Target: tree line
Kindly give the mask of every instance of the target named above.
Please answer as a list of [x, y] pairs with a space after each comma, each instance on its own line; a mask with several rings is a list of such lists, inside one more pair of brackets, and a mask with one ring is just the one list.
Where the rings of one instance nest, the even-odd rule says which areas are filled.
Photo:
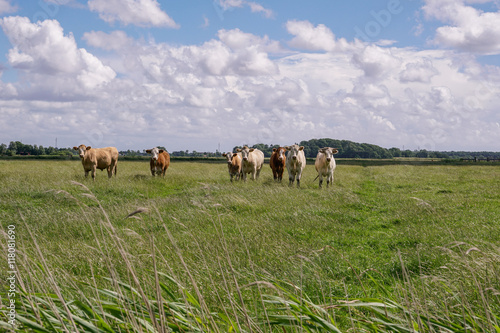
[[[315, 158], [320, 148], [327, 147], [331, 147], [339, 149], [339, 153], [334, 156], [338, 158], [381, 159], [402, 158], [420, 158], [475, 159], [496, 159], [500, 158], [500, 152], [482, 152], [440, 151], [429, 151], [424, 149], [414, 150], [402, 150], [398, 148], [384, 148], [376, 145], [365, 143], [359, 143], [347, 140], [340, 140], [325, 138], [323, 139], [313, 139], [296, 143], [300, 146], [304, 146], [304, 151], [306, 158]], [[271, 157], [273, 147], [278, 149], [279, 145], [267, 144], [260, 143], [252, 146], [246, 145], [252, 148], [256, 148], [264, 152], [265, 157]], [[237, 146], [232, 150], [235, 151], [243, 146]]]
[[42, 155], [64, 155], [73, 154], [73, 148], [64, 148], [44, 147], [41, 145], [34, 145], [24, 144], [19, 141], [11, 141], [8, 146], [4, 143], [0, 144], [0, 155], [3, 156], [26, 155], [33, 155], [37, 156]]
[[[358, 143], [347, 140], [340, 140], [325, 138], [323, 139], [313, 139], [301, 142], [296, 144], [304, 147], [304, 151], [307, 158], [315, 158], [319, 149], [325, 147], [331, 147], [339, 149], [339, 153], [335, 157], [340, 158], [379, 159], [387, 159], [403, 157], [410, 158], [436, 158], [459, 159], [500, 159], [500, 152], [478, 152], [446, 151], [442, 152], [434, 151], [428, 151], [424, 149], [416, 150], [402, 150], [398, 148], [384, 148], [376, 145], [365, 143]], [[19, 141], [11, 141], [8, 145], [4, 143], [0, 144], [0, 156], [29, 155], [56, 155], [65, 156], [78, 154], [71, 148], [66, 148], [44, 147], [41, 145], [34, 145], [24, 144]], [[169, 151], [170, 155], [174, 157], [219, 157], [223, 154], [218, 151], [214, 152], [180, 151], [170, 151], [164, 147], [160, 146], [158, 148]], [[273, 147], [277, 149], [280, 145], [259, 143], [248, 147], [260, 149], [266, 157], [271, 157]], [[121, 156], [147, 156], [144, 150], [128, 150], [119, 152]], [[243, 146], [237, 146], [233, 148], [233, 153], [237, 149]]]

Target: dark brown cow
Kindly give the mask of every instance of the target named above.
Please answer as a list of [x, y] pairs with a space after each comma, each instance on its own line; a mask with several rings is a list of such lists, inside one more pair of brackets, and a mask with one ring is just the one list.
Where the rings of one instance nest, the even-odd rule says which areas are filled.
[[269, 163], [273, 173], [274, 180], [281, 182], [286, 163], [286, 150], [283, 146], [278, 148], [273, 148], [273, 152], [270, 158], [270, 159]]
[[158, 149], [156, 146], [155, 148], [146, 150], [146, 154], [147, 153], [152, 155], [150, 162], [150, 167], [151, 173], [154, 178], [155, 174], [164, 176], [169, 166], [170, 162], [170, 156], [167, 151], [162, 150], [164, 149]]

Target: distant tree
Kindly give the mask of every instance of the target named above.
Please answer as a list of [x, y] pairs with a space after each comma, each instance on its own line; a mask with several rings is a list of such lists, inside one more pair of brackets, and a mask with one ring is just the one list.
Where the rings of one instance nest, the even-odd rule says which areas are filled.
[[428, 157], [428, 153], [427, 150], [423, 149], [421, 150], [416, 152], [415, 155], [416, 157], [421, 158], [426, 158]]
[[402, 150], [401, 155], [403, 157], [414, 157], [414, 153], [410, 150], [408, 149], [403, 151]]
[[37, 156], [38, 155], [45, 155], [46, 153], [46, 152], [43, 146], [41, 144], [38, 148]]
[[9, 144], [8, 149], [9, 151], [13, 151], [15, 155], [16, 153], [17, 155], [17, 144], [18, 142], [11, 141]]
[[2, 143], [0, 146], [0, 155], [5, 155], [7, 151], [7, 145]]
[[392, 147], [394, 148], [390, 148], [389, 150], [393, 157], [401, 157], [401, 150], [398, 148]]

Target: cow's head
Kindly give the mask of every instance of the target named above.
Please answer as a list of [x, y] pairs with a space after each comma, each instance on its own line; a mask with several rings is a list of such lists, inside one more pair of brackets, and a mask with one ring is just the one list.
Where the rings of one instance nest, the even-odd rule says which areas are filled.
[[319, 149], [319, 152], [324, 153], [326, 157], [326, 161], [329, 162], [333, 159], [333, 155], [338, 153], [338, 149], [329, 147], [327, 147]]
[[91, 147], [90, 146], [86, 147], [86, 146], [82, 144], [77, 147], [73, 147], [73, 149], [78, 151], [79, 152], [79, 156], [82, 160], [84, 158], [86, 151], [91, 149]]
[[299, 146], [295, 144], [295, 145], [290, 146], [286, 146], [285, 149], [289, 152], [288, 155], [290, 157], [294, 160], [298, 159], [297, 158], [298, 153], [304, 149], [304, 147], [302, 146], [299, 147]]
[[286, 149], [283, 147], [279, 147], [278, 149], [274, 148], [272, 152], [277, 151], [278, 160], [281, 161], [285, 160], [286, 159], [285, 155]]
[[244, 161], [248, 161], [248, 157], [249, 153], [254, 151], [254, 148], [249, 148], [246, 146], [245, 146], [241, 149], [237, 148], [237, 152], [241, 152], [242, 156], [242, 160]]
[[232, 164], [232, 159], [236, 156], [238, 155], [235, 153], [227, 152], [229, 153], [224, 153], [222, 156], [226, 157], [227, 161], [228, 164]]
[[147, 153], [152, 155], [152, 160], [157, 161], [159, 156], [159, 154], [163, 153], [165, 151], [162, 149], [158, 149], [156, 146], [155, 148], [146, 150], [146, 154]]

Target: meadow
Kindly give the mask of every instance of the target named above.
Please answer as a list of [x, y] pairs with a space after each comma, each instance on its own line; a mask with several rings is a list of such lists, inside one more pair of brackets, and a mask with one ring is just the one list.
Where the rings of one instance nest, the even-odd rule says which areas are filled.
[[[226, 164], [173, 161], [164, 179], [150, 177], [148, 161], [119, 161], [117, 177], [108, 180], [105, 172], [97, 172], [96, 181], [85, 179], [80, 161], [0, 160], [0, 216], [2, 235], [2, 267], [7, 267], [8, 231], [15, 226], [16, 268], [16, 309], [18, 330], [42, 332], [64, 331], [115, 332], [211, 331], [266, 332], [272, 331], [395, 332], [500, 332], [500, 165], [491, 163], [466, 165], [427, 164], [359, 165], [338, 164], [333, 187], [319, 189], [314, 167], [310, 162], [304, 172], [300, 189], [289, 187], [285, 171], [283, 183], [274, 183], [269, 165], [264, 165], [260, 180], [230, 183]], [[8, 285], [1, 293], [0, 326], [9, 330]], [[4, 281], [9, 277], [8, 269], [2, 269], [0, 278]]]

